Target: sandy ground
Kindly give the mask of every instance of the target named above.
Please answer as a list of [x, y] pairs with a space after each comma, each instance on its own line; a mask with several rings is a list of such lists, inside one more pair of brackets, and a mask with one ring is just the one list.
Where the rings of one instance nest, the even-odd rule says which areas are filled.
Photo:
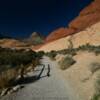
[[60, 50], [68, 48], [69, 44], [69, 38], [72, 42], [74, 47], [80, 47], [78, 46], [83, 45], [87, 43], [94, 45], [100, 45], [100, 22], [86, 29], [85, 30], [75, 34], [72, 36], [70, 36], [56, 40], [47, 44], [43, 46], [39, 49], [36, 51], [41, 51], [42, 50], [46, 52], [53, 50]]
[[[73, 58], [78, 62], [72, 66], [68, 69], [64, 71], [59, 71], [59, 74], [64, 76], [62, 77], [64, 77], [66, 81], [67, 80], [65, 83], [69, 80], [69, 82], [72, 86], [76, 92], [76, 94], [77, 92], [82, 99], [83, 97], [83, 100], [90, 100], [91, 96], [93, 96], [93, 95], [95, 91], [94, 86], [96, 75], [95, 73], [93, 76], [89, 68], [90, 64], [94, 62], [98, 62], [99, 64], [100, 60], [100, 56], [96, 56], [92, 53], [84, 52], [80, 52]], [[84, 45], [88, 43], [92, 45], [100, 45], [100, 22], [98, 23], [97, 23], [86, 29], [85, 30], [75, 34], [72, 36], [67, 36], [69, 37], [62, 38], [53, 42], [47, 44], [42, 47], [38, 50], [36, 51], [40, 51], [42, 50], [46, 52], [54, 50], [62, 50], [68, 48], [69, 44], [70, 46], [69, 40], [72, 41], [73, 45], [74, 48], [78, 47], [82, 45]], [[63, 57], [62, 55], [62, 57], [61, 60]], [[58, 61], [60, 60], [59, 58]]]
[[[65, 83], [65, 79], [60, 75], [57, 63], [50, 60], [49, 58], [45, 57], [44, 58], [42, 61], [42, 63], [46, 65], [46, 67], [43, 72], [41, 76], [40, 80], [39, 80], [32, 82], [32, 79], [30, 83], [29, 82], [26, 84], [25, 83], [22, 85], [26, 85], [25, 86], [26, 87], [21, 90], [17, 92], [10, 95], [6, 96], [1, 99], [0, 100], [83, 100], [78, 97], [78, 94], [75, 93], [73, 89], [67, 81]], [[29, 73], [29, 76], [34, 76], [39, 74], [41, 70], [41, 67], [43, 66], [38, 66], [35, 70], [35, 72]], [[47, 72], [47, 64], [50, 64], [50, 77], [48, 77], [46, 76]]]
[[93, 95], [94, 95], [95, 91], [94, 85], [96, 77], [96, 73], [94, 74], [91, 73], [90, 68], [91, 67], [89, 67], [91, 63], [96, 62], [100, 63], [100, 56], [95, 56], [95, 54], [93, 53], [83, 52], [79, 52], [74, 58], [77, 62], [75, 63], [77, 64], [75, 64], [66, 70], [65, 71], [61, 71], [60, 74], [62, 74], [65, 79], [67, 80], [66, 83], [69, 79], [69, 82], [72, 86], [74, 88], [74, 92], [75, 90], [77, 94], [78, 93], [81, 98], [83, 98], [83, 100], [90, 100]]

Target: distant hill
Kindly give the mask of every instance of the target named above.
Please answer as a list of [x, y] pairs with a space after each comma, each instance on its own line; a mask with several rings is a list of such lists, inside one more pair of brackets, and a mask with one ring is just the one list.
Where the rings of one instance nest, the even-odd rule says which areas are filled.
[[25, 43], [15, 39], [10, 39], [4, 38], [6, 39], [0, 39], [0, 46], [4, 48], [25, 48], [27, 45]]
[[0, 39], [8, 38], [12, 38], [8, 35], [6, 34], [8, 33], [2, 33], [4, 32], [0, 33]]
[[7, 36], [7, 34], [1, 33], [0, 34], [0, 46], [6, 48], [11, 48], [22, 49], [34, 47], [34, 46], [39, 45], [44, 43], [44, 37], [39, 34], [40, 33], [34, 32], [30, 35], [30, 36], [25, 39], [18, 39], [11, 37]]
[[44, 42], [44, 38], [40, 33], [34, 32], [28, 37], [29, 38], [24, 39], [24, 43], [25, 42], [31, 45], [37, 45], [45, 43]]

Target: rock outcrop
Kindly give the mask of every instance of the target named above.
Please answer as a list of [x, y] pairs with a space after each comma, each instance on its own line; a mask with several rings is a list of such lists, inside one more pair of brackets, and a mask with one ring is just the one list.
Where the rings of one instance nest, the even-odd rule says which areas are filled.
[[54, 50], [56, 51], [66, 49], [69, 47], [69, 44], [70, 46], [69, 39], [72, 43], [74, 48], [76, 48], [80, 46], [85, 45], [88, 43], [91, 45], [96, 45], [96, 46], [100, 45], [100, 22], [99, 22], [95, 24], [88, 28], [87, 28], [84, 30], [72, 35], [68, 36], [65, 37], [51, 42], [46, 44], [36, 51], [43, 51], [48, 52]]
[[91, 4], [86, 7], [80, 12], [79, 16], [78, 16], [73, 20], [69, 23], [68, 28], [67, 27], [65, 28], [60, 28], [55, 31], [54, 31], [51, 33], [50, 34], [46, 39], [46, 42], [48, 42], [59, 39], [64, 37], [78, 32], [83, 30], [88, 27], [89, 27], [94, 24], [100, 21], [100, 0], [94, 0]]
[[75, 18], [69, 25], [70, 28], [73, 28], [77, 30], [78, 31], [80, 31], [88, 27], [89, 27], [94, 24], [100, 21], [100, 0], [94, 0], [94, 2], [93, 2], [88, 6], [81, 11], [78, 17]]
[[43, 35], [42, 37], [40, 34], [41, 33], [33, 32], [30, 36], [29, 38], [24, 39], [24, 42], [28, 43], [30, 45], [39, 45], [43, 43], [44, 41]]
[[71, 28], [62, 28], [64, 27], [60, 28], [56, 30], [51, 33], [50, 34], [46, 39], [46, 42], [50, 42], [57, 39], [65, 37], [74, 33], [75, 33], [75, 30]]

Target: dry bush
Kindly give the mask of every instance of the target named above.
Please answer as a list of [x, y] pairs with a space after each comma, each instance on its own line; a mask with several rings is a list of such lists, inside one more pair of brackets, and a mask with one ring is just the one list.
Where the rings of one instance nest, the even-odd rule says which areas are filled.
[[18, 73], [16, 69], [11, 69], [1, 72], [0, 77], [0, 89], [1, 89], [12, 86], [12, 85], [14, 81], [18, 75]]
[[100, 63], [98, 62], [94, 62], [92, 63], [91, 63], [89, 67], [91, 72], [94, 73], [99, 70], [100, 70]]
[[66, 57], [60, 61], [59, 62], [60, 65], [60, 69], [64, 70], [68, 68], [76, 62], [72, 57], [66, 56], [68, 57]]
[[95, 87], [96, 93], [95, 94], [91, 100], [100, 100], [100, 75], [99, 73], [96, 80]]
[[27, 73], [27, 71], [26, 70], [31, 66], [34, 71], [34, 68], [39, 64], [40, 58], [43, 54], [43, 52], [41, 52], [37, 53], [31, 50], [28, 51], [24, 50], [16, 50], [8, 49], [0, 48], [0, 67], [1, 65], [0, 70], [0, 89], [1, 89], [12, 86], [14, 81], [16, 81], [15, 78], [16, 80], [17, 76], [21, 76], [21, 78], [25, 76], [23, 75]]
[[34, 71], [35, 67], [40, 64], [40, 60], [41, 59], [37, 58], [35, 59], [30, 63], [25, 65], [21, 64], [18, 70], [19, 76], [22, 78], [24, 78], [24, 74], [25, 76], [28, 72], [33, 71]]
[[46, 55], [49, 57], [50, 57], [51, 60], [55, 60], [55, 58], [57, 54], [57, 52], [53, 50], [52, 51], [47, 53]]

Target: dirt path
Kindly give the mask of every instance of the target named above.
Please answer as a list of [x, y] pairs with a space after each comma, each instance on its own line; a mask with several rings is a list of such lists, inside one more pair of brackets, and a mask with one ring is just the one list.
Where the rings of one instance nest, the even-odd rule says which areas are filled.
[[[58, 70], [56, 62], [51, 61], [48, 57], [44, 57], [42, 61], [42, 64], [45, 64], [45, 67], [43, 73], [41, 74], [41, 78], [39, 80], [32, 82], [26, 82], [28, 83], [23, 85], [25, 85], [25, 88], [22, 89], [16, 93], [14, 93], [8, 96], [3, 97], [1, 100], [82, 100], [80, 99], [79, 99], [73, 91], [74, 91], [70, 85], [65, 82], [61, 75], [57, 74], [59, 73], [59, 68]], [[39, 75], [39, 72], [40, 74], [42, 68], [44, 67], [42, 66], [38, 66], [35, 70], [34, 74], [32, 73], [29, 74], [29, 76], [32, 76]], [[50, 77], [47, 76], [48, 69], [47, 65], [49, 64], [50, 66]]]

